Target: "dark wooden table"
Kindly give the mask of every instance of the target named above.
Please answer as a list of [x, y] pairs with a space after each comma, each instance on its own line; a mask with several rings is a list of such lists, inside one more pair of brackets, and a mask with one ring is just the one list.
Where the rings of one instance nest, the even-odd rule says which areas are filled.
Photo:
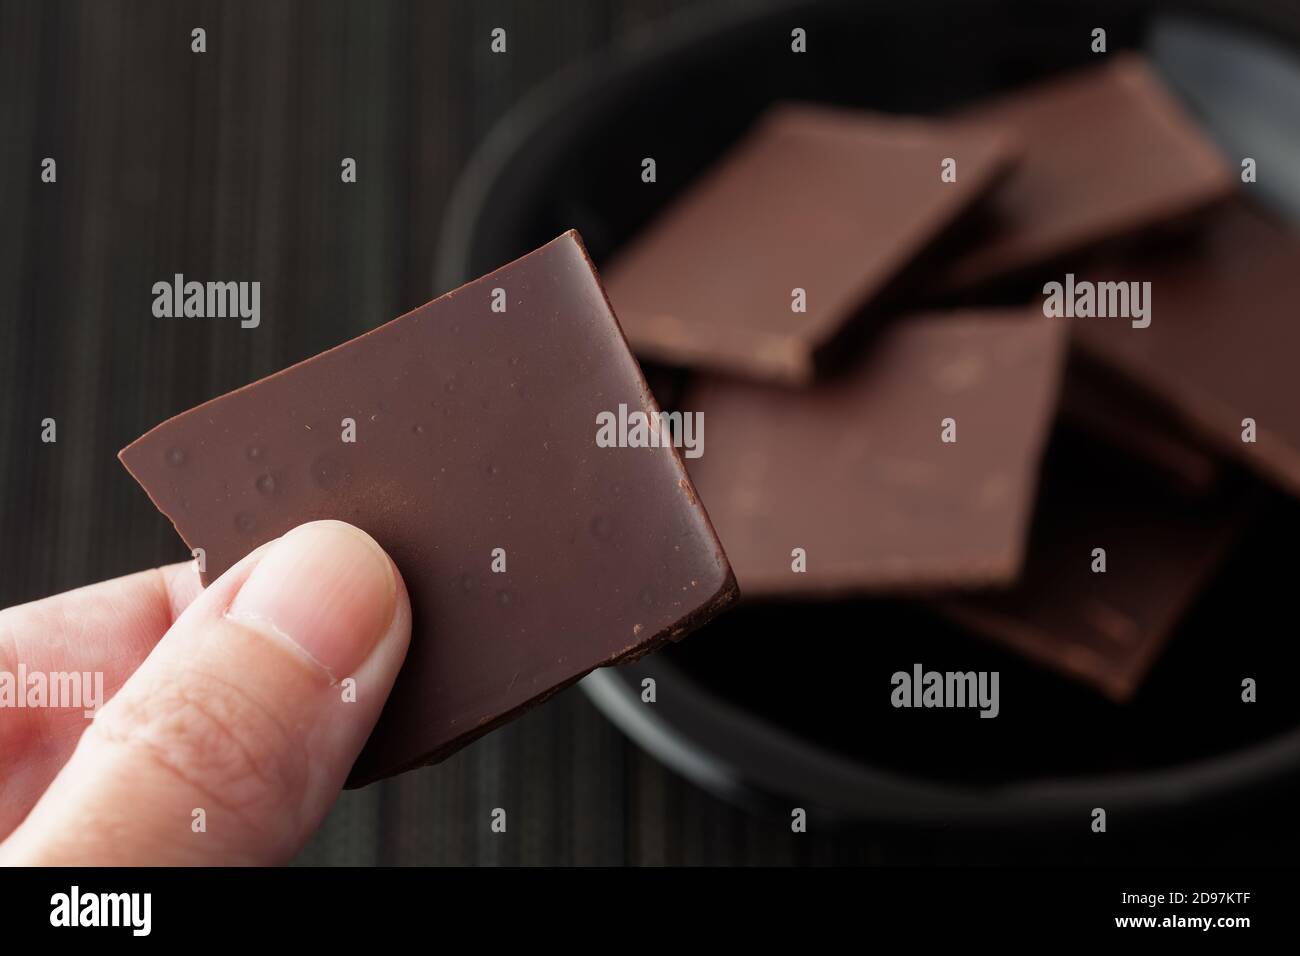
[[[0, 0], [0, 548], [0, 607], [188, 556], [172, 529], [116, 461], [117, 449], [174, 413], [342, 342], [434, 297], [432, 271], [442, 213], [457, 175], [490, 126], [538, 83], [577, 57], [645, 33], [692, 2], [685, 0], [429, 0], [425, 2], [174, 2], [170, 0]], [[1000, 839], [929, 831], [790, 834], [788, 818], [750, 815], [703, 794], [630, 744], [574, 688], [442, 764], [343, 796], [300, 862], [320, 864], [504, 863], [520, 864], [916, 862], [1026, 859]], [[261, 281], [263, 323], [250, 332], [233, 321], [153, 318], [151, 286], [174, 275]], [[1041, 859], [1086, 859], [1088, 848], [1054, 845], [1035, 854]], [[1235, 836], [1236, 852], [1267, 856], [1269, 837]], [[491, 56], [488, 36], [497, 25], [508, 29], [508, 55]], [[488, 814], [497, 806], [509, 811], [508, 834], [491, 834]], [[342, 158], [357, 159], [359, 182], [340, 183]], [[41, 420], [57, 419], [58, 443], [40, 442]], [[57, 160], [57, 182], [39, 182], [44, 157]], [[207, 30], [207, 53], [190, 51], [194, 27]]]

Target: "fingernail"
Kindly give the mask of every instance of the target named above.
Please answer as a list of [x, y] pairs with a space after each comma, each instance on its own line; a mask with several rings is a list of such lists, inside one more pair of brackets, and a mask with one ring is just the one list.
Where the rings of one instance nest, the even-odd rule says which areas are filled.
[[337, 521], [317, 521], [298, 527], [273, 543], [237, 594], [226, 616], [264, 630], [268, 629], [294, 643], [337, 680], [350, 674], [365, 660], [393, 620], [396, 605], [397, 583], [392, 564], [374, 539], [353, 526]]

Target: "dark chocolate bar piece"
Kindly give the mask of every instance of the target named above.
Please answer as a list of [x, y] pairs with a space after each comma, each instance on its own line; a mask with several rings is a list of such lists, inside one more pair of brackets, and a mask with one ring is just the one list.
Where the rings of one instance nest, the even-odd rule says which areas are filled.
[[689, 464], [747, 597], [843, 595], [1008, 584], [1017, 576], [1035, 495], [1039, 460], [1054, 413], [1067, 325], [1023, 310], [976, 310], [931, 316], [906, 316], [889, 325], [861, 360], [835, 378], [799, 392], [709, 378], [686, 396], [684, 406], [702, 413], [710, 431], [706, 455]]
[[1183, 218], [1231, 194], [1236, 180], [1213, 144], [1199, 131], [1151, 68], [1136, 54], [1116, 54], [1103, 66], [1055, 79], [965, 111], [961, 117], [982, 127], [999, 125], [1014, 133], [1023, 145], [1021, 160], [981, 208], [982, 226], [966, 251], [941, 272], [938, 284], [948, 290], [964, 289], [1048, 263], [1112, 239]]
[[[736, 598], [734, 577], [676, 450], [671, 447], [600, 447], [597, 416], [626, 407], [650, 413], [657, 410], [576, 233], [570, 232], [503, 268], [332, 350], [168, 420], [125, 449], [120, 457], [191, 547], [206, 549], [206, 583], [256, 547], [311, 519], [346, 519], [373, 535], [395, 559], [410, 592], [415, 624], [410, 650], [385, 710], [350, 778], [355, 785], [441, 758], [599, 666], [631, 659], [706, 622]], [[351, 421], [356, 441], [344, 440]]]
[[[749, 134], [614, 258], [604, 272], [609, 295], [631, 344], [639, 355], [673, 364], [706, 367], [770, 381], [804, 384], [814, 377], [820, 356], [858, 311], [883, 295], [920, 253], [927, 248], [1005, 172], [1012, 155], [1009, 139], [974, 125], [899, 118], [822, 107], [787, 104], [772, 108]], [[944, 160], [954, 161], [955, 182], [943, 181]]]
[[1300, 291], [1300, 236], [1243, 200], [1229, 204], [1208, 223], [1198, 247], [1112, 262], [1086, 274], [1089, 281], [1150, 281], [1150, 326], [1136, 329], [1123, 319], [1079, 318], [1073, 320], [1074, 339], [1087, 354], [1140, 388], [1224, 455], [1244, 463], [1292, 494], [1300, 495], [1300, 382], [1295, 365], [1300, 354], [1300, 321], [1296, 321]]
[[1250, 513], [1250, 499], [1234, 488], [1225, 488], [1207, 500], [1168, 494], [1167, 486], [1136, 463], [1068, 429], [1061, 429], [1053, 443], [1044, 472], [1042, 496], [1035, 516], [1022, 579], [1011, 590], [940, 602], [937, 608], [983, 635], [1007, 645], [1043, 665], [1093, 686], [1118, 703], [1132, 697], [1185, 612], [1229, 551]]
[[1143, 465], [1173, 490], [1186, 495], [1199, 496], [1210, 492], [1224, 473], [1223, 462], [1190, 435], [1185, 427], [1161, 405], [1128, 382], [1094, 364], [1076, 352], [1071, 355], [1061, 401], [1061, 418], [1086, 431], [1118, 452]]

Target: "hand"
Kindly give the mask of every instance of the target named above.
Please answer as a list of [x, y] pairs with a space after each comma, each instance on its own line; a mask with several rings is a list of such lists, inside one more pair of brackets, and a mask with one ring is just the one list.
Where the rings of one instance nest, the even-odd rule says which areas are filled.
[[406, 589], [394, 564], [371, 537], [342, 521], [309, 522], [254, 551], [202, 591], [191, 563], [147, 571], [0, 611], [0, 676], [58, 672], [102, 672], [106, 704], [89, 720], [81, 707], [0, 708], [0, 864], [101, 865], [259, 864], [288, 862], [322, 822], [381, 711], [408, 648], [411, 615]]

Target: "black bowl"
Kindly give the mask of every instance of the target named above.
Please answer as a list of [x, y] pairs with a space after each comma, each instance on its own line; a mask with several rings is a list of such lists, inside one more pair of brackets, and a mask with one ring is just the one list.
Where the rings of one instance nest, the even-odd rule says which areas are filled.
[[[1269, 494], [1264, 521], [1199, 601], [1135, 701], [1122, 707], [947, 626], [915, 604], [877, 600], [814, 605], [744, 606], [672, 648], [630, 666], [596, 672], [581, 685], [603, 711], [642, 745], [694, 781], [739, 802], [813, 808], [825, 819], [995, 824], [1086, 820], [1091, 808], [1169, 812], [1277, 779], [1300, 768], [1300, 701], [1275, 684], [1253, 705], [1240, 701], [1240, 679], [1294, 673], [1300, 659], [1277, 622], [1291, 619], [1288, 551], [1300, 535], [1300, 507]], [[797, 1], [680, 18], [645, 45], [576, 65], [525, 100], [493, 129], [456, 188], [442, 234], [435, 286], [446, 290], [499, 266], [573, 226], [579, 229], [598, 264], [728, 145], [775, 99], [796, 98], [906, 113], [939, 113], [973, 99], [1093, 61], [1091, 30], [1106, 27], [1110, 49], [1143, 48], [1231, 155], [1267, 155], [1272, 174], [1261, 178], [1260, 193], [1279, 206], [1300, 211], [1300, 183], [1285, 179], [1299, 164], [1300, 16], [1289, 6], [1264, 2], [1029, 4], [1012, 0], [913, 0], [895, 5]], [[888, 707], [888, 675], [915, 662], [942, 662], [942, 669], [1001, 670], [1004, 701], [999, 719], [961, 721]], [[637, 176], [643, 156], [655, 156], [660, 182], [646, 188]], [[809, 53], [790, 53], [790, 30], [807, 30]], [[657, 679], [657, 703], [640, 702], [642, 678]]]

